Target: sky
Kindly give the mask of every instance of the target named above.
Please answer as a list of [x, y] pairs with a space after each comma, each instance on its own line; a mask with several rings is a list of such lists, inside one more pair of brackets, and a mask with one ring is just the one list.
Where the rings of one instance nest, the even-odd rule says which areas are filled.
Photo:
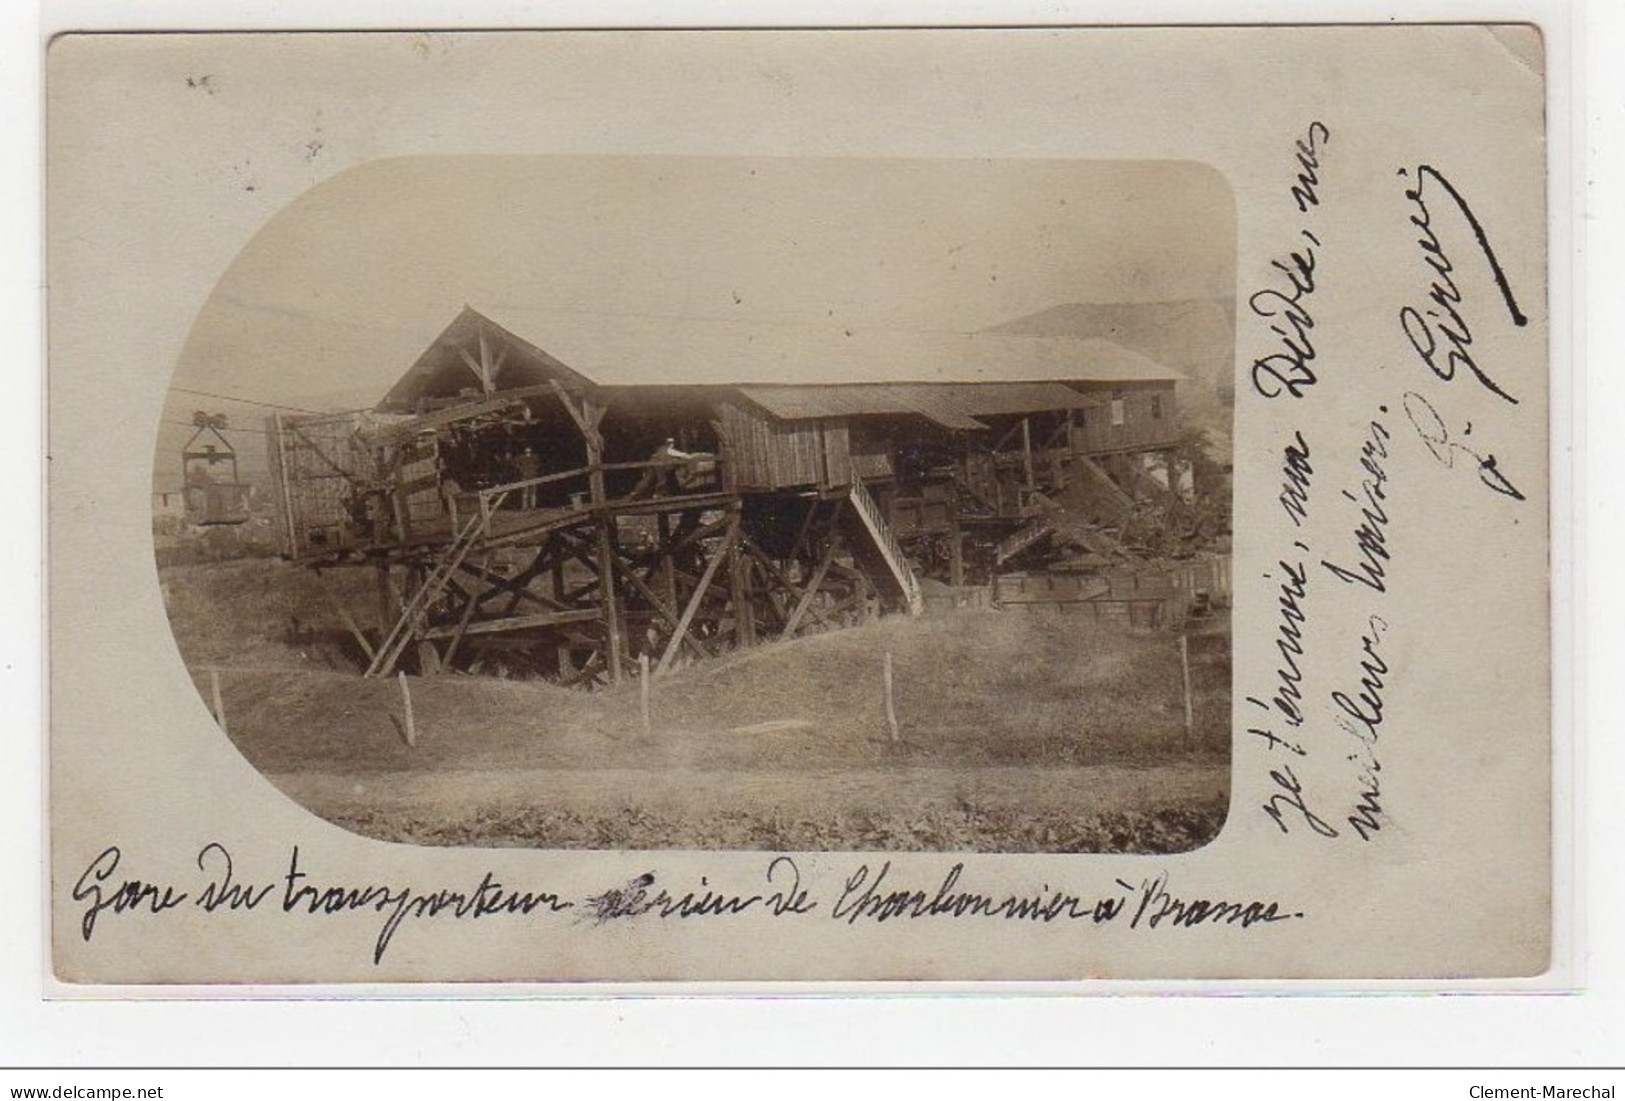
[[[316, 185], [268, 220], [227, 269], [194, 323], [175, 374], [172, 392], [159, 445], [160, 481], [195, 409], [226, 412], [234, 427], [258, 424], [268, 408], [203, 397], [215, 394], [318, 410], [369, 406], [467, 303], [546, 350], [550, 333], [581, 339], [625, 319], [726, 320], [751, 328], [790, 325], [970, 332], [1065, 304], [1229, 298], [1235, 283], [1235, 213], [1230, 188], [1216, 171], [1194, 162], [602, 156], [396, 157], [364, 164]], [[629, 365], [630, 376], [646, 380], [659, 363]]]

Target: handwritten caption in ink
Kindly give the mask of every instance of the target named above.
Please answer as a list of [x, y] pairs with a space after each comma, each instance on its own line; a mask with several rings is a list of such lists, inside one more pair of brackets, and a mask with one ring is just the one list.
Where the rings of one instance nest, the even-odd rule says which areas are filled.
[[[1314, 120], [1293, 143], [1288, 169], [1289, 215], [1303, 219], [1295, 246], [1269, 263], [1270, 281], [1246, 300], [1270, 350], [1252, 360], [1253, 397], [1305, 409], [1329, 393], [1376, 386], [1378, 397], [1358, 436], [1318, 440], [1307, 419], [1288, 428], [1271, 489], [1284, 536], [1264, 577], [1272, 585], [1268, 681], [1249, 696], [1248, 742], [1265, 753], [1265, 794], [1258, 807], [1283, 834], [1371, 841], [1391, 820], [1384, 794], [1380, 745], [1393, 720], [1389, 699], [1396, 673], [1391, 656], [1398, 615], [1393, 575], [1399, 549], [1391, 533], [1401, 505], [1398, 471], [1417, 440], [1437, 466], [1475, 472], [1479, 484], [1507, 502], [1522, 503], [1521, 475], [1510, 471], [1466, 415], [1452, 412], [1454, 387], [1468, 385], [1513, 408], [1519, 401], [1500, 366], [1486, 362], [1479, 339], [1493, 324], [1528, 325], [1486, 228], [1460, 186], [1430, 163], [1397, 170], [1403, 231], [1413, 241], [1416, 266], [1396, 282], [1405, 301], [1393, 310], [1399, 345], [1412, 357], [1397, 391], [1386, 397], [1388, 362], [1343, 361], [1316, 329], [1316, 311], [1326, 308], [1321, 268], [1329, 253], [1310, 222], [1333, 205], [1330, 127]], [[1328, 667], [1311, 658], [1331, 653], [1331, 673], [1310, 674]], [[1480, 320], [1479, 308], [1492, 302], [1492, 316]], [[1465, 244], [1466, 259], [1451, 253]]]
[[110, 844], [89, 861], [71, 888], [81, 938], [92, 943], [108, 921], [161, 918], [184, 912], [218, 917], [259, 912], [300, 923], [367, 914], [379, 919], [371, 949], [372, 964], [380, 965], [400, 934], [422, 921], [563, 920], [589, 931], [631, 922], [707, 922], [747, 918], [832, 921], [845, 928], [928, 920], [1122, 927], [1138, 931], [1186, 929], [1216, 924], [1252, 930], [1302, 918], [1304, 914], [1276, 900], [1209, 897], [1177, 890], [1166, 871], [1135, 879], [1113, 878], [1101, 892], [1089, 893], [1043, 883], [1016, 893], [969, 885], [966, 864], [958, 861], [941, 874], [907, 882], [889, 860], [876, 865], [866, 861], [824, 886], [809, 885], [792, 855], [773, 856], [756, 884], [720, 887], [703, 874], [697, 885], [647, 871], [618, 886], [576, 894], [506, 884], [488, 869], [472, 883], [430, 887], [323, 879], [295, 845], [278, 875], [243, 877], [226, 845], [209, 841], [196, 855], [197, 876], [183, 882], [130, 872], [123, 848]]

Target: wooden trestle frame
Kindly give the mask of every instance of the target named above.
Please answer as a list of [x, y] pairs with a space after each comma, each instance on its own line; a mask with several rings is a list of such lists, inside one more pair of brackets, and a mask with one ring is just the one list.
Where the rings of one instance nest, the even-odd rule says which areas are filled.
[[[741, 493], [732, 484], [726, 453], [711, 462], [717, 481], [698, 490], [675, 489], [666, 476], [691, 461], [669, 459], [605, 465], [599, 427], [605, 409], [553, 386], [587, 443], [587, 466], [492, 488], [473, 494], [468, 516], [455, 518], [450, 542], [375, 547], [364, 559], [376, 567], [383, 634], [374, 644], [342, 608], [341, 617], [368, 656], [367, 676], [389, 676], [413, 652], [419, 673], [430, 674], [484, 660], [473, 652], [504, 650], [517, 662], [567, 685], [617, 683], [647, 658], [658, 676], [668, 674], [681, 660], [714, 657], [726, 649], [872, 618], [884, 605], [917, 612], [920, 598], [912, 574], [861, 485], [797, 493]], [[588, 491], [565, 509], [504, 509], [536, 486], [584, 479]], [[653, 472], [660, 487], [652, 494], [609, 499], [604, 475], [624, 471]], [[623, 525], [634, 517], [645, 538], [623, 540]]]
[[[619, 682], [646, 656], [657, 675], [666, 675], [684, 658], [701, 659], [770, 639], [851, 625], [904, 602], [875, 584], [847, 493], [779, 495], [770, 503], [776, 522], [800, 514], [795, 539], [787, 551], [770, 551], [771, 526], [751, 523], [743, 495], [726, 491], [613, 501], [567, 510], [539, 511], [533, 524], [505, 532], [493, 527], [485, 510], [471, 515], [450, 546], [376, 557], [383, 623], [394, 625], [375, 646], [345, 612], [342, 617], [369, 656], [368, 676], [388, 676], [414, 651], [419, 673], [432, 674], [456, 666], [474, 649], [497, 637], [565, 685]], [[629, 546], [620, 539], [621, 519], [653, 516], [658, 537], [651, 543]], [[494, 504], [518, 487], [503, 486], [491, 492]]]

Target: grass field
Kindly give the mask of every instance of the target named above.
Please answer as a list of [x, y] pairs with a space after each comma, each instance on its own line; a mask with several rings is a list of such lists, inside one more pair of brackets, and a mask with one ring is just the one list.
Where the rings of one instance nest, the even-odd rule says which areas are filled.
[[[427, 844], [599, 848], [736, 848], [769, 850], [1092, 851], [1171, 852], [1197, 847], [1218, 833], [1229, 802], [1230, 636], [1225, 616], [1201, 620], [1188, 630], [1195, 704], [1194, 731], [1186, 734], [1178, 634], [1120, 628], [1084, 617], [1031, 611], [963, 611], [913, 620], [898, 618], [744, 651], [679, 670], [655, 683], [645, 732], [635, 683], [591, 693], [544, 683], [455, 675], [410, 680], [418, 745], [405, 745], [400, 685], [357, 676], [354, 648], [306, 572], [270, 558], [168, 566], [160, 571], [178, 643], [203, 692], [211, 669], [220, 670], [230, 737], [247, 758], [287, 795], [331, 821], [368, 836]], [[885, 653], [893, 655], [900, 742], [888, 738], [881, 670]], [[331, 580], [354, 608], [365, 607], [371, 578], [336, 570]]]

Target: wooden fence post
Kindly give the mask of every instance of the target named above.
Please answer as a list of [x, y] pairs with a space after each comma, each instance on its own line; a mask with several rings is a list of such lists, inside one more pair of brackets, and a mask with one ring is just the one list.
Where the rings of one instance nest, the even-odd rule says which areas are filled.
[[1191, 678], [1188, 651], [1188, 636], [1182, 632], [1180, 639], [1181, 657], [1183, 680], [1186, 738], [1188, 744], [1194, 744], [1195, 737], [1194, 729]]
[[404, 710], [404, 731], [408, 746], [415, 748], [416, 742], [415, 724], [412, 704], [405, 670], [397, 674], [403, 698]]
[[646, 738], [652, 736], [652, 728], [650, 704], [650, 661], [647, 653], [641, 653], [638, 658], [640, 691], [640, 704], [643, 733]]
[[883, 668], [886, 714], [890, 741], [895, 742], [900, 741], [900, 731], [894, 704], [894, 686], [893, 663], [891, 651], [886, 651], [884, 657], [884, 664]]

